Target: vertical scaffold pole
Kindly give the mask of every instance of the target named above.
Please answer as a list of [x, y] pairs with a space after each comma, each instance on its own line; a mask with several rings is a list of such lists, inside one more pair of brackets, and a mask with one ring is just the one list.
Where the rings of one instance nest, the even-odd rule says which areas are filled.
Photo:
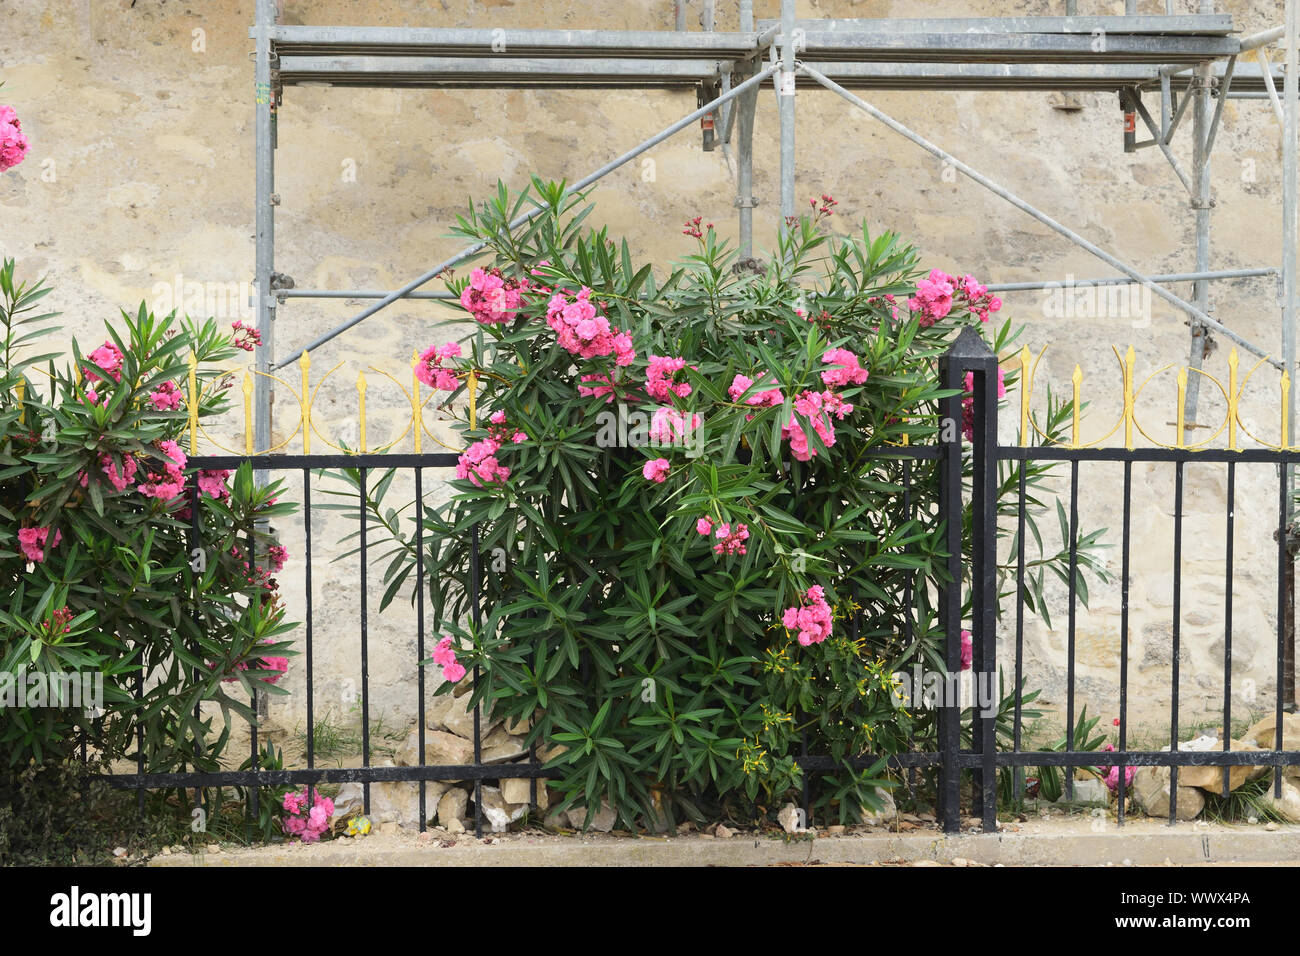
[[785, 221], [795, 214], [794, 188], [795, 180], [795, 0], [782, 0], [782, 69], [777, 75], [778, 79], [780, 131], [781, 191], [781, 230], [785, 229]]
[[[743, 260], [752, 258], [753, 254], [753, 138], [758, 92], [756, 88], [741, 95], [736, 102], [738, 128], [737, 193], [736, 203], [739, 213], [739, 258]], [[740, 7], [740, 31], [751, 33], [754, 29], [753, 0], [742, 0]]]
[[[263, 343], [255, 354], [257, 374], [254, 383], [254, 452], [263, 452], [270, 447], [271, 402], [271, 380], [267, 377], [274, 362], [273, 324], [276, 304], [271, 283], [274, 266], [274, 212], [273, 208], [276, 93], [272, 80], [270, 30], [276, 21], [276, 0], [256, 0], [255, 52], [255, 269], [256, 325]], [[267, 472], [257, 472], [258, 483], [265, 483]]]

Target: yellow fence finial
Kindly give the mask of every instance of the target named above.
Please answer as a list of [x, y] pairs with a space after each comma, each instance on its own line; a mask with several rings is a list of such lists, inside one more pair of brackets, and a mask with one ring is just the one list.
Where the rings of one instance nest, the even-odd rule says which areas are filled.
[[303, 438], [303, 454], [310, 454], [311, 404], [311, 397], [309, 384], [310, 372], [310, 362], [309, 353], [305, 351], [301, 354], [299, 361], [301, 378], [301, 423]]
[[244, 399], [245, 435], [245, 455], [252, 455], [254, 448], [253, 415], [253, 395], [254, 387], [252, 373], [246, 370], [242, 387]]
[[1080, 447], [1080, 403], [1081, 385], [1083, 374], [1080, 365], [1076, 364], [1072, 377], [1073, 391], [1072, 418], [1072, 447]]
[[361, 453], [366, 453], [367, 447], [366, 404], [366, 392], [367, 386], [364, 371], [359, 371], [356, 385], [359, 399], [359, 415], [360, 427], [359, 432]]
[[422, 451], [422, 412], [420, 395], [419, 362], [418, 350], [413, 349], [412, 356], [412, 393], [414, 440], [414, 452], [419, 455]]
[[1179, 371], [1177, 378], [1178, 392], [1178, 402], [1176, 418], [1176, 447], [1185, 448], [1185, 407], [1188, 377], [1187, 367], [1182, 367]]
[[188, 409], [189, 453], [194, 456], [197, 452], [197, 439], [200, 397], [197, 386], [197, 366], [198, 362], [196, 353], [192, 349], [188, 358], [187, 382], [189, 397]]
[[1234, 451], [1238, 450], [1236, 434], [1238, 407], [1238, 374], [1239, 356], [1235, 346], [1229, 354], [1228, 363], [1229, 367], [1228, 414], [1227, 424], [1228, 432], [1228, 449]]
[[1021, 409], [1020, 424], [1020, 446], [1028, 446], [1029, 442], [1030, 381], [1031, 367], [1031, 353], [1029, 348], [1026, 344], [1022, 349], [1020, 354], [1021, 372], [1019, 384]]
[[1281, 429], [1280, 446], [1282, 450], [1290, 450], [1288, 444], [1288, 399], [1291, 383], [1289, 371], [1284, 370], [1281, 377]]
[[1134, 384], [1135, 350], [1131, 344], [1126, 351], [1124, 366], [1124, 411], [1125, 447], [1129, 450], [1133, 450], [1134, 402]]
[[477, 398], [478, 376], [476, 370], [471, 370], [467, 381], [468, 389], [469, 413], [469, 423], [471, 431], [477, 429]]
[[25, 414], [24, 403], [26, 388], [26, 379], [20, 379], [16, 387], [16, 397], [19, 410], [19, 424], [25, 424]]

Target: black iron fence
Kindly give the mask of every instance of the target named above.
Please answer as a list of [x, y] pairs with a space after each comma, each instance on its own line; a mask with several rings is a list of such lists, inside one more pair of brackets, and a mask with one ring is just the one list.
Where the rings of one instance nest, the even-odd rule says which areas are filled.
[[[1300, 764], [1300, 751], [1283, 751], [1283, 713], [1290, 701], [1284, 689], [1294, 682], [1287, 580], [1290, 506], [1287, 467], [1300, 461], [1300, 450], [1195, 450], [1188, 448], [1090, 448], [1054, 444], [1005, 446], [998, 442], [998, 360], [979, 336], [966, 329], [938, 363], [943, 387], [962, 391], [967, 373], [973, 373], [972, 439], [967, 446], [962, 437], [962, 397], [957, 392], [941, 401], [938, 443], [881, 449], [878, 456], [901, 461], [903, 505], [909, 520], [915, 506], [910, 470], [922, 460], [940, 464], [939, 517], [943, 521], [949, 583], [937, 593], [948, 673], [960, 672], [965, 580], [969, 580], [973, 677], [993, 687], [998, 675], [998, 521], [999, 463], [1017, 470], [1015, 610], [1002, 644], [1010, 658], [1015, 698], [1010, 749], [998, 747], [995, 718], [948, 695], [938, 709], [937, 749], [889, 755], [889, 766], [913, 779], [920, 768], [937, 769], [939, 818], [947, 831], [959, 830], [963, 774], [970, 775], [970, 809], [988, 831], [996, 829], [1000, 771], [1011, 770], [1017, 797], [1023, 792], [1025, 768], [1062, 767], [1067, 798], [1073, 791], [1073, 767], [1118, 767], [1119, 821], [1122, 825], [1127, 805], [1126, 767], [1170, 767], [1169, 823], [1176, 822], [1179, 767], [1223, 767], [1225, 794], [1231, 766], [1272, 766], [1275, 794], [1281, 797], [1284, 767]], [[361, 508], [358, 565], [360, 699], [363, 766], [348, 768], [318, 766], [314, 749], [316, 719], [313, 648], [313, 471], [348, 468], [359, 471], [362, 501], [375, 470], [410, 472], [422, 508], [427, 475], [456, 467], [456, 454], [428, 454], [335, 454], [192, 457], [189, 494], [198, 501], [197, 470], [234, 468], [247, 461], [273, 475], [301, 475], [306, 599], [302, 641], [306, 686], [306, 767], [270, 771], [259, 767], [257, 726], [250, 727], [250, 770], [147, 772], [141, 740], [135, 772], [109, 775], [112, 785], [144, 793], [147, 789], [193, 789], [199, 801], [204, 787], [250, 787], [255, 815], [258, 788], [351, 783], [363, 784], [365, 813], [370, 811], [370, 784], [401, 781], [419, 784], [420, 830], [427, 822], [426, 782], [445, 780], [474, 782], [475, 833], [483, 832], [482, 782], [503, 777], [533, 779], [531, 806], [536, 806], [536, 780], [550, 776], [534, 749], [525, 763], [484, 763], [481, 719], [475, 709], [471, 764], [426, 765], [425, 675], [419, 663], [427, 658], [424, 586], [415, 589], [418, 720], [418, 765], [373, 767], [370, 735], [369, 560], [365, 508]], [[1179, 676], [1182, 604], [1184, 470], [1188, 463], [1220, 463], [1226, 468], [1223, 747], [1212, 751], [1179, 751]], [[1233, 644], [1233, 541], [1238, 467], [1272, 465], [1277, 471], [1277, 524], [1276, 747], [1261, 751], [1231, 751]], [[1123, 464], [1120, 548], [1121, 571], [1118, 748], [1112, 751], [1085, 750], [1075, 738], [1077, 691], [1076, 629], [1080, 475], [1083, 465], [1111, 461]], [[1037, 460], [1069, 463], [1065, 745], [1061, 750], [1023, 749], [1023, 722], [1027, 495], [1026, 468]], [[1167, 465], [1174, 473], [1172, 668], [1169, 698], [1170, 750], [1129, 750], [1129, 606], [1134, 464]], [[809, 752], [806, 735], [797, 761], [805, 772], [804, 811], [809, 814], [808, 772], [838, 770], [845, 762]], [[470, 555], [470, 593], [479, 594], [482, 570], [475, 527]], [[416, 581], [424, 581], [423, 521], [415, 521]], [[880, 756], [864, 754], [849, 763], [860, 770], [876, 765]], [[968, 504], [964, 484], [964, 454], [972, 456]], [[912, 641], [911, 589], [907, 591], [906, 639]], [[470, 600], [471, 623], [480, 625], [480, 603]], [[970, 720], [970, 747], [962, 747], [963, 720]], [[963, 519], [968, 507], [972, 532], [964, 542]], [[195, 506], [194, 547], [202, 548]]]

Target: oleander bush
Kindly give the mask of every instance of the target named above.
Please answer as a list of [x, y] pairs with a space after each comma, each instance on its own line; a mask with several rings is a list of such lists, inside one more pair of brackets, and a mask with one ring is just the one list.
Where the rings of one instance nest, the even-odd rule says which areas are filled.
[[[30, 765], [56, 764], [85, 751], [102, 765], [136, 754], [141, 741], [146, 772], [217, 768], [235, 714], [252, 721], [251, 692], [285, 693], [275, 685], [288, 662], [290, 630], [274, 576], [286, 554], [260, 520], [293, 512], [276, 485], [257, 487], [249, 470], [186, 472], [186, 386], [191, 350], [196, 357], [200, 420], [220, 414], [227, 404], [218, 365], [252, 343], [219, 330], [215, 322], [153, 316], [144, 306], [107, 327], [104, 342], [85, 354], [74, 338], [70, 354], [34, 354], [56, 314], [40, 310], [49, 286], [19, 281], [13, 260], [5, 260], [0, 271], [0, 643], [0, 766], [18, 774]], [[92, 675], [93, 700], [78, 699], [57, 675]], [[220, 707], [224, 719], [197, 712], [205, 703]]]
[[[365, 502], [373, 555], [387, 549], [385, 606], [402, 594], [414, 598], [415, 521], [423, 522], [425, 586], [442, 638], [431, 664], [442, 666], [442, 693], [475, 671], [474, 699], [509, 720], [531, 721], [530, 738], [563, 776], [552, 783], [591, 816], [606, 799], [629, 826], [704, 818], [722, 805], [769, 813], [808, 786], [818, 818], [852, 822], [892, 784], [881, 761], [854, 768], [853, 760], [935, 746], [934, 712], [900, 706], [894, 674], [915, 664], [945, 672], [935, 596], [945, 576], [936, 461], [883, 457], [892, 446], [934, 443], [939, 423], [936, 361], [962, 326], [973, 326], [1002, 354], [1016, 337], [1010, 322], [996, 322], [1001, 305], [975, 278], [922, 270], [916, 250], [893, 233], [832, 235], [833, 198], [813, 199], [810, 214], [790, 222], [766, 265], [745, 262], [698, 217], [685, 224], [692, 250], [666, 274], [635, 261], [628, 242], [584, 225], [591, 208], [585, 197], [534, 179], [532, 189], [513, 197], [504, 190], [459, 220], [457, 236], [485, 244], [492, 261], [448, 281], [461, 309], [479, 324], [468, 339], [433, 343], [420, 357], [417, 375], [448, 404], [476, 381], [471, 428], [467, 402], [457, 402], [465, 444], [448, 505], [388, 507], [389, 477], [371, 483]], [[1042, 554], [1024, 600], [1042, 611], [1043, 571], [1068, 574], [1065, 552]], [[807, 753], [833, 757], [834, 772], [803, 774], [795, 759], [806, 743]], [[1057, 437], [1071, 409], [1051, 399], [1041, 428]], [[1079, 574], [1100, 572], [1094, 536], [1082, 544]], [[1030, 503], [1049, 479], [1048, 467], [1030, 467]], [[1003, 508], [1014, 514], [1015, 478], [1003, 474]], [[535, 218], [513, 229], [509, 222], [530, 209]]]

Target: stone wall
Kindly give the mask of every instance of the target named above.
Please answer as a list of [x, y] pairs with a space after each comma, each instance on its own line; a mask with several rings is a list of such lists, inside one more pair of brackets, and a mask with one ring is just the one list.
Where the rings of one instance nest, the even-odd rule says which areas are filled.
[[[6, 0], [0, 7], [0, 99], [16, 106], [33, 143], [27, 162], [0, 179], [0, 248], [29, 275], [48, 274], [69, 333], [91, 344], [121, 306], [163, 305], [177, 279], [219, 292], [253, 277], [253, 147], [252, 0]], [[305, 287], [394, 288], [459, 249], [447, 228], [470, 197], [483, 197], [499, 178], [518, 188], [530, 174], [574, 180], [694, 108], [691, 94], [629, 91], [446, 92], [290, 88], [279, 117], [277, 267]], [[1194, 267], [1193, 213], [1173, 172], [1154, 150], [1123, 154], [1117, 97], [1084, 93], [1081, 112], [1058, 111], [1047, 93], [882, 93], [867, 98], [1112, 252], [1154, 273]], [[835, 228], [895, 229], [919, 245], [928, 264], [1000, 281], [1107, 275], [1108, 269], [969, 181], [952, 181], [938, 162], [830, 94], [812, 91], [799, 96], [798, 196], [831, 193], [839, 200]], [[1005, 314], [1024, 324], [1024, 342], [1044, 354], [1037, 383], [1066, 390], [1076, 361], [1084, 368], [1085, 439], [1104, 435], [1122, 408], [1112, 345], [1137, 347], [1138, 383], [1165, 364], [1185, 362], [1189, 338], [1183, 317], [1156, 300], [1147, 325], [1140, 317], [1060, 318], [1029, 292], [1006, 297]], [[688, 251], [679, 223], [698, 213], [734, 237], [734, 156], [701, 150], [698, 134], [684, 133], [651, 151], [653, 177], [636, 163], [608, 177], [595, 192], [598, 220], [630, 238], [636, 256], [665, 262]], [[1213, 264], [1221, 268], [1278, 264], [1281, 142], [1267, 103], [1234, 100], [1225, 107], [1214, 166]], [[286, 0], [287, 23], [664, 29], [673, 25], [669, 0], [438, 0]], [[1172, 648], [1172, 466], [1134, 467], [1130, 711], [1155, 725], [1167, 718]], [[1223, 466], [1196, 464], [1186, 469], [1180, 683], [1185, 710], [1213, 712], [1222, 697], [1225, 478]], [[1239, 467], [1234, 604], [1235, 708], [1272, 700], [1276, 617], [1275, 474], [1268, 466]], [[356, 437], [354, 374], [363, 365], [385, 368], [407, 382], [411, 351], [447, 334], [433, 327], [454, 314], [431, 302], [404, 302], [313, 353], [315, 378], [342, 362], [315, 407], [325, 433]], [[316, 710], [346, 714], [359, 687], [358, 586], [354, 562], [327, 563], [350, 526], [322, 515], [315, 525]], [[377, 581], [370, 588], [371, 712], [404, 729], [415, 717], [415, 619], [404, 605], [379, 615]], [[1117, 712], [1120, 604], [1118, 585], [1094, 588], [1076, 623], [1080, 698], [1107, 719]], [[1278, 350], [1280, 313], [1271, 281], [1217, 283], [1212, 293], [1216, 316], [1251, 339]], [[1025, 628], [1026, 672], [1053, 705], [1064, 703], [1067, 620], [1063, 588], [1056, 588], [1052, 629], [1032, 617]], [[779, 201], [775, 97], [765, 90], [757, 119], [758, 248], [772, 243]], [[1105, 526], [1118, 544], [1119, 465], [1084, 465], [1079, 491], [1082, 528]], [[353, 314], [361, 304], [296, 300], [280, 309], [275, 338], [283, 351]], [[801, 0], [801, 17], [916, 15], [916, 5], [898, 0]], [[1256, 435], [1276, 435], [1276, 375], [1265, 368], [1251, 381], [1242, 416]], [[936, 16], [1056, 13], [1061, 3], [933, 0], [924, 12]], [[1172, 371], [1149, 385], [1140, 405], [1148, 431], [1168, 442], [1175, 405]], [[1281, 18], [1275, 1], [1239, 0], [1224, 4], [1244, 33], [1265, 29]], [[295, 666], [273, 714], [288, 729], [304, 722], [304, 667]], [[304, 613], [301, 559], [280, 575], [294, 613]], [[372, 374], [371, 408], [401, 401]], [[283, 528], [292, 554], [302, 556], [300, 522]], [[1202, 420], [1218, 422], [1224, 402], [1211, 394]], [[1121, 12], [1123, 4], [1084, 1], [1083, 12]], [[721, 24], [735, 25], [737, 2], [721, 0]], [[1226, 380], [1224, 347], [1206, 366]], [[1182, 134], [1174, 151], [1190, 166], [1190, 140]], [[759, 17], [776, 15], [776, 0], [758, 0]], [[239, 295], [215, 309], [235, 319]], [[1010, 615], [1002, 627], [1004, 659], [1013, 633]], [[296, 413], [282, 394], [280, 427]], [[372, 443], [386, 428], [380, 415], [371, 424]], [[1003, 438], [1014, 441], [1014, 415], [1007, 415]]]

